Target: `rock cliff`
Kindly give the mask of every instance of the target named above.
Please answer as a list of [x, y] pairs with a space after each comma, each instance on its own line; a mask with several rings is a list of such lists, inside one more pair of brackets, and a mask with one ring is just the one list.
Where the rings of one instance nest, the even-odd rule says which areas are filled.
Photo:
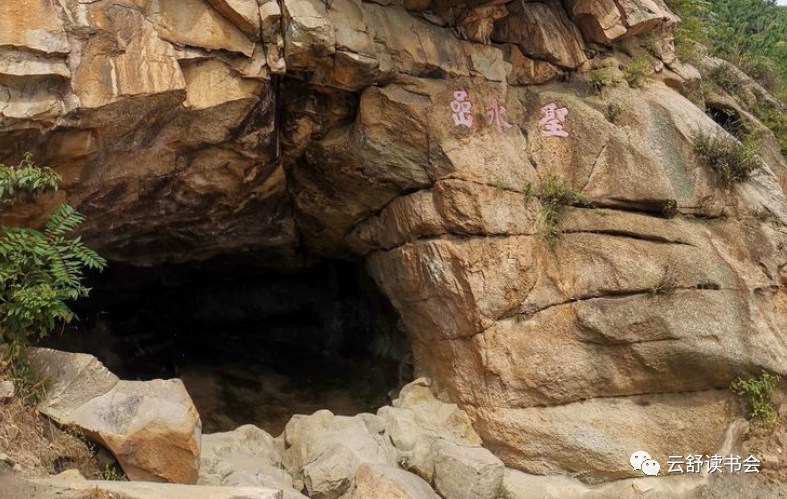
[[[700, 83], [698, 70], [675, 59], [672, 32], [678, 20], [660, 0], [593, 0], [481, 2], [474, 0], [281, 0], [25, 0], [0, 3], [0, 161], [11, 162], [26, 150], [64, 175], [64, 187], [50, 202], [67, 199], [89, 218], [83, 236], [109, 259], [140, 265], [203, 260], [216, 256], [248, 256], [261, 266], [292, 269], [318, 258], [361, 258], [401, 315], [412, 340], [420, 373], [431, 378], [436, 395], [467, 410], [486, 446], [509, 466], [532, 474], [565, 474], [596, 482], [633, 476], [627, 456], [641, 448], [663, 463], [675, 451], [710, 454], [720, 447], [733, 411], [728, 385], [737, 376], [767, 370], [787, 375], [787, 297], [783, 289], [787, 256], [787, 167], [774, 138], [749, 112], [752, 101], [769, 98], [751, 81], [746, 99], [719, 91], [706, 97], [708, 104], [735, 112], [762, 141], [762, 167], [747, 181], [725, 189], [693, 147], [698, 134], [727, 133], [689, 98]], [[542, 193], [558, 179], [578, 194], [544, 236], [550, 204]], [[594, 92], [593, 77], [601, 70], [617, 83]], [[650, 83], [640, 88], [631, 68], [643, 61]], [[6, 217], [35, 219], [44, 207], [34, 205]]]

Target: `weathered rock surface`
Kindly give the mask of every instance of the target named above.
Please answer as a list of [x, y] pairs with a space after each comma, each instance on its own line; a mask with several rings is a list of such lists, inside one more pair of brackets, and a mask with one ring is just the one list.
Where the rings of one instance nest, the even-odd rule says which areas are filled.
[[124, 471], [132, 480], [163, 481], [185, 484], [196, 483], [199, 467], [201, 427], [199, 416], [181, 380], [121, 381], [92, 356], [84, 354], [74, 354], [45, 349], [34, 349], [30, 355], [31, 364], [40, 377], [50, 379], [46, 398], [39, 403], [38, 410], [60, 424], [79, 427], [92, 439], [105, 447], [114, 454]]
[[394, 405], [381, 408], [376, 415], [363, 413], [353, 417], [337, 416], [325, 410], [309, 415], [295, 415], [277, 439], [249, 424], [234, 431], [204, 436], [199, 483], [209, 485], [240, 486], [256, 485], [283, 489], [285, 499], [304, 497], [299, 490], [312, 499], [368, 499], [379, 497], [426, 499], [437, 497], [435, 490], [444, 498], [495, 498], [502, 484], [504, 467], [501, 461], [481, 446], [481, 439], [475, 431], [467, 414], [455, 405], [441, 402], [431, 394], [428, 380], [420, 379], [403, 388]]
[[84, 494], [95, 490], [94, 494], [104, 494], [110, 497], [116, 494], [126, 499], [278, 499], [282, 499], [281, 491], [256, 487], [224, 487], [136, 482], [79, 480], [66, 480], [54, 478], [35, 482], [49, 487], [54, 497], [59, 497], [65, 494], [71, 494], [75, 491], [80, 491]]
[[439, 497], [423, 479], [394, 467], [379, 465], [362, 464], [358, 469], [355, 478], [354, 489], [350, 499], [369, 499], [376, 498], [401, 499], [438, 499]]
[[[661, 0], [511, 2], [504, 6], [452, 1], [283, 0], [280, 4], [235, 0], [76, 2], [28, 1], [0, 6], [0, 160], [11, 161], [26, 149], [64, 174], [64, 187], [49, 203], [68, 199], [89, 217], [83, 236], [108, 258], [142, 265], [210, 259], [215, 256], [244, 257], [267, 267], [291, 269], [319, 257], [360, 257], [400, 313], [413, 343], [417, 365], [441, 400], [463, 406], [440, 405], [430, 420], [405, 404], [353, 419], [321, 413], [291, 421], [277, 452], [296, 489], [330, 499], [353, 493], [356, 477], [384, 476], [391, 488], [410, 495], [416, 493], [383, 471], [405, 459], [405, 468], [448, 491], [456, 472], [475, 477], [482, 496], [500, 480], [500, 466], [476, 449], [467, 457], [461, 448], [486, 446], [508, 466], [532, 474], [567, 474], [592, 483], [635, 476], [624, 456], [643, 448], [660, 459], [680, 446], [708, 453], [719, 446], [732, 414], [728, 386], [732, 379], [766, 370], [787, 375], [785, 268], [787, 264], [787, 167], [774, 141], [745, 108], [769, 97], [748, 84], [739, 96], [713, 96], [713, 104], [734, 110], [764, 136], [763, 167], [747, 181], [725, 190], [693, 150], [696, 133], [727, 133], [674, 89], [686, 89], [696, 73], [674, 61], [672, 33], [677, 20]], [[656, 80], [641, 90], [615, 85], [596, 95], [571, 74], [601, 66], [599, 51], [612, 50], [612, 62], [649, 52]], [[543, 185], [558, 176], [584, 200], [562, 211], [551, 241], [545, 235]], [[440, 421], [453, 421], [452, 461], [436, 460]], [[74, 404], [111, 392], [115, 382], [84, 390]], [[13, 220], [42, 215], [41, 206], [15, 212]], [[130, 384], [117, 397], [132, 397], [137, 390]]]

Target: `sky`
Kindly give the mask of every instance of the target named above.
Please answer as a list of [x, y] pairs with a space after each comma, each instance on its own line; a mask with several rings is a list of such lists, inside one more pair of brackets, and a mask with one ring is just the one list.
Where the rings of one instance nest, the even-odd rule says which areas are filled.
[[780, 5], [787, 5], [787, 0], [777, 0], [777, 3]]

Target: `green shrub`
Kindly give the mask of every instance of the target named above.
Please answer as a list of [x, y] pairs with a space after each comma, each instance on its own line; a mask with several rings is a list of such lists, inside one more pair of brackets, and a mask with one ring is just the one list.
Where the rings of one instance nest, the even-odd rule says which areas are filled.
[[787, 111], [782, 111], [771, 107], [761, 106], [755, 113], [764, 125], [773, 131], [781, 146], [781, 152], [787, 159]]
[[[106, 265], [106, 261], [84, 245], [79, 237], [75, 238], [69, 236], [85, 219], [70, 206], [64, 203], [54, 210], [42, 230], [24, 227], [0, 227], [0, 341], [8, 344], [12, 372], [25, 383], [32, 382], [23, 354], [25, 347], [31, 338], [47, 336], [59, 323], [71, 321], [73, 315], [67, 302], [87, 296], [90, 290], [81, 284], [84, 268], [102, 270]], [[35, 167], [27, 154], [18, 166], [0, 165], [0, 201], [7, 205], [44, 192], [56, 190], [61, 179], [52, 169]]]
[[[565, 207], [580, 202], [581, 198], [579, 191], [571, 189], [563, 179], [555, 175], [548, 175], [542, 180], [540, 190], [534, 195], [540, 200], [542, 207], [540, 214], [540, 220], [543, 231], [547, 237], [551, 245], [555, 245], [559, 240], [561, 231], [560, 226], [562, 220], [563, 212]], [[533, 190], [525, 188], [528, 193]]]
[[671, 10], [681, 18], [681, 22], [675, 30], [675, 44], [677, 57], [692, 64], [698, 57], [698, 44], [709, 46], [712, 39], [711, 23], [709, 22], [710, 2], [702, 0], [665, 0]]
[[731, 384], [731, 390], [738, 395], [746, 400], [749, 406], [749, 415], [750, 419], [762, 421], [769, 425], [778, 422], [778, 414], [772, 401], [773, 392], [780, 382], [780, 376], [763, 371], [761, 375], [757, 378], [748, 379], [738, 378]]
[[718, 132], [712, 135], [701, 132], [694, 138], [694, 151], [715, 172], [720, 183], [726, 188], [732, 187], [733, 183], [746, 181], [755, 170], [761, 167], [761, 162], [756, 153], [759, 146], [758, 142], [748, 135], [742, 142], [724, 132]]
[[742, 83], [732, 71], [724, 64], [720, 64], [712, 69], [707, 76], [714, 82], [730, 94], [736, 94], [741, 87]]
[[591, 70], [589, 75], [590, 81], [590, 85], [595, 93], [600, 93], [604, 87], [610, 86], [613, 84], [613, 80], [608, 68], [599, 68]]
[[623, 71], [624, 78], [631, 88], [638, 88], [644, 86], [650, 79], [648, 72], [651, 66], [648, 58], [643, 56], [633, 59]]
[[605, 114], [606, 119], [610, 122], [614, 124], [621, 113], [622, 109], [620, 105], [616, 103], [610, 103], [607, 107]]

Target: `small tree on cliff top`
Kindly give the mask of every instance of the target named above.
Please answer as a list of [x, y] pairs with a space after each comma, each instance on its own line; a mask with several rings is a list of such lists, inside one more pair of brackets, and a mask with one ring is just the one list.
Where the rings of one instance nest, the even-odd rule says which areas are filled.
[[[64, 204], [55, 209], [42, 229], [0, 226], [0, 342], [6, 343], [10, 349], [11, 368], [16, 376], [25, 376], [26, 365], [23, 359], [23, 350], [31, 337], [43, 338], [51, 332], [59, 322], [68, 322], [74, 317], [66, 302], [87, 296], [90, 290], [82, 285], [83, 272], [86, 268], [104, 270], [107, 261], [85, 246], [79, 237], [74, 238], [69, 236], [85, 219], [70, 205]], [[51, 169], [34, 165], [29, 153], [17, 167], [0, 164], [0, 209], [6, 208], [23, 199], [57, 189], [61, 177]]]

